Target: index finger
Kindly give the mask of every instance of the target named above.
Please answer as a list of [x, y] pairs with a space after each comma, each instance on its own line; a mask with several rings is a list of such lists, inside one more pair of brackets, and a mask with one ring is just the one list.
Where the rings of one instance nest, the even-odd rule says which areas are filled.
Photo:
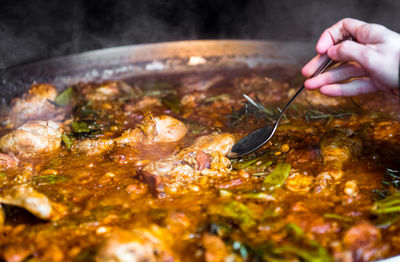
[[345, 18], [340, 21], [334, 25], [325, 30], [322, 34], [316, 45], [316, 49], [318, 53], [322, 54], [326, 53], [329, 48], [334, 45], [347, 38], [352, 37], [356, 38], [356, 32], [358, 27], [365, 25], [366, 23], [357, 19]]

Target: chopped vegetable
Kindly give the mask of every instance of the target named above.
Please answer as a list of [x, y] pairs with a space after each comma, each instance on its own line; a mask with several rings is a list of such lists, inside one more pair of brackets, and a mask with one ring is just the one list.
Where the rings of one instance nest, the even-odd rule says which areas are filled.
[[202, 100], [202, 102], [206, 103], [210, 103], [215, 101], [222, 100], [229, 98], [229, 94], [221, 94], [219, 95], [208, 97]]
[[256, 221], [255, 221], [253, 212], [244, 204], [240, 202], [236, 201], [231, 201], [231, 202], [216, 204], [211, 205], [208, 210], [210, 215], [218, 215], [226, 218], [230, 218], [237, 222], [242, 229], [245, 230], [250, 228], [256, 225]]
[[174, 93], [169, 93], [169, 94], [161, 99], [162, 104], [166, 106], [172, 110], [173, 112], [178, 114], [179, 113], [183, 110], [182, 109], [180, 102], [180, 98]]
[[337, 214], [331, 213], [327, 213], [323, 215], [324, 217], [324, 218], [337, 220], [349, 223], [353, 223], [354, 221], [354, 219], [349, 217], [342, 216]]
[[387, 213], [389, 214], [380, 215], [374, 222], [375, 225], [380, 228], [387, 228], [392, 225], [396, 223], [400, 220], [400, 213], [395, 214], [391, 213]]
[[75, 139], [72, 136], [65, 133], [64, 133], [61, 138], [67, 149], [70, 150], [74, 143], [75, 143]]
[[372, 209], [372, 212], [376, 214], [384, 214], [395, 213], [400, 212], [400, 192], [396, 192], [391, 195], [387, 197], [386, 198], [375, 202], [375, 204]]
[[91, 131], [88, 126], [85, 122], [72, 122], [71, 125], [71, 127], [74, 133], [89, 133]]
[[86, 122], [82, 121], [76, 122], [71, 122], [71, 125], [70, 123], [73, 133], [78, 137], [94, 137], [98, 134], [101, 133], [101, 129], [102, 127], [95, 122], [89, 120]]
[[55, 102], [56, 105], [63, 107], [67, 106], [71, 101], [74, 95], [74, 91], [72, 87], [69, 87], [56, 97], [54, 102]]
[[278, 157], [273, 155], [270, 151], [259, 156], [253, 157], [251, 157], [247, 159], [232, 160], [232, 167], [238, 170], [243, 169], [247, 171], [248, 172], [254, 172], [253, 175], [263, 175], [265, 170], [274, 163], [274, 162], [277, 158]]
[[288, 237], [292, 238], [294, 244], [290, 244], [279, 246], [275, 248], [274, 253], [279, 254], [289, 254], [294, 255], [299, 258], [303, 261], [310, 262], [326, 262], [333, 261], [332, 257], [328, 253], [325, 248], [324, 248], [316, 241], [308, 238], [301, 228], [296, 225], [292, 223], [289, 223], [286, 228], [288, 232]]
[[272, 201], [275, 200], [273, 196], [269, 194], [263, 192], [259, 192], [257, 193], [253, 193], [241, 194], [240, 196], [241, 198], [252, 199], [256, 199]]
[[35, 183], [39, 185], [44, 185], [57, 183], [66, 181], [67, 179], [68, 178], [62, 175], [51, 174], [49, 175], [43, 175], [35, 176], [33, 179], [34, 183]]
[[287, 163], [279, 163], [275, 168], [270, 174], [266, 176], [263, 182], [263, 187], [264, 187], [269, 190], [273, 190], [274, 189], [282, 186], [286, 180], [289, 175], [291, 169], [291, 165]]

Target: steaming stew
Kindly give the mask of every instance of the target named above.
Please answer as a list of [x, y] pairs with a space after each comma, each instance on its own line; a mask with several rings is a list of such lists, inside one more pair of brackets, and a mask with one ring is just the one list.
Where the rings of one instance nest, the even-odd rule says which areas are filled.
[[29, 91], [2, 110], [2, 122], [0, 144], [0, 204], [0, 257], [6, 261], [331, 261], [366, 261], [400, 254], [399, 228], [400, 224], [400, 174], [398, 158], [400, 136], [397, 98], [382, 94], [350, 98], [335, 98], [323, 96], [316, 92], [305, 92], [289, 110], [272, 140], [260, 150], [242, 159], [228, 159], [226, 155], [237, 140], [257, 128], [272, 122], [281, 107], [295, 91], [302, 79], [286, 82], [265, 77], [268, 73], [244, 72], [233, 75], [222, 73], [215, 74], [196, 74], [133, 79], [125, 82], [90, 83], [70, 87], [60, 93], [49, 84], [33, 85]]

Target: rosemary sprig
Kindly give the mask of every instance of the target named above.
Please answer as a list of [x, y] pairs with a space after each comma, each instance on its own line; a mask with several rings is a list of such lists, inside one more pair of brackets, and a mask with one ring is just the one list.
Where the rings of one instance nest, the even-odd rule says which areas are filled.
[[[276, 110], [267, 109], [261, 102], [257, 96], [256, 95], [256, 100], [254, 100], [245, 94], [244, 93], [244, 98], [253, 106], [261, 112], [262, 112], [265, 117], [271, 122], [274, 122], [275, 120], [281, 112], [281, 110], [280, 108], [274, 109]], [[286, 115], [283, 116], [287, 119]]]
[[393, 185], [396, 189], [400, 189], [400, 170], [390, 169], [391, 168], [386, 168], [386, 172], [382, 181], [382, 185], [383, 184], [387, 186]]

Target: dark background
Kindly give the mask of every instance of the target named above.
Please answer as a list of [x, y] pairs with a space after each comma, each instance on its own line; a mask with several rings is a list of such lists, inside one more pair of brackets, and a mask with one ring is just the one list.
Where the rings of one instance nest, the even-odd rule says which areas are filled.
[[332, 0], [328, 1], [314, 0], [217, 0], [146, 0], [127, 1], [107, 0], [58, 1], [52, 0], [0, 0], [0, 68], [42, 59], [107, 47], [145, 43], [179, 40], [200, 39], [256, 39], [316, 41], [324, 29], [344, 17], [354, 17], [370, 22], [380, 23], [396, 31], [400, 32], [400, 0]]

